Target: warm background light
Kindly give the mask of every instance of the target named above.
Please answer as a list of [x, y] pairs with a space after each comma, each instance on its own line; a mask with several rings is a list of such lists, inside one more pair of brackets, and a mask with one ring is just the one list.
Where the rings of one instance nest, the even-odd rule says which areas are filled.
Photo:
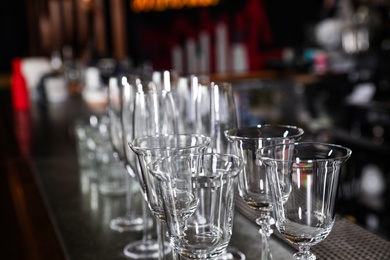
[[169, 9], [176, 9], [187, 8], [202, 7], [213, 6], [218, 4], [220, 0], [153, 0], [131, 0], [131, 8], [133, 12], [157, 11], [163, 11]]

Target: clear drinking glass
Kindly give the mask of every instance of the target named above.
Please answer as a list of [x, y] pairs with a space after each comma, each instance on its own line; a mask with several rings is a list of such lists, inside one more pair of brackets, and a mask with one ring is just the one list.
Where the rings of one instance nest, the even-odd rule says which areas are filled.
[[[161, 226], [158, 235], [160, 236], [159, 241], [160, 243], [166, 240], [166, 231], [165, 233], [166, 220], [161, 199], [161, 193], [159, 190], [159, 186], [157, 182], [149, 172], [147, 166], [151, 162], [159, 158], [177, 154], [202, 153], [206, 149], [210, 142], [210, 138], [200, 135], [171, 135], [149, 136], [137, 138], [130, 144], [131, 149], [138, 155], [139, 163], [141, 167], [142, 180], [146, 195], [149, 207], [160, 223]], [[163, 244], [159, 246], [162, 248]]]
[[274, 223], [274, 219], [272, 217], [273, 203], [264, 166], [257, 160], [256, 151], [265, 146], [281, 143], [289, 143], [297, 141], [303, 135], [304, 131], [300, 128], [294, 126], [276, 125], [259, 125], [255, 126], [241, 127], [225, 131], [226, 138], [233, 144], [232, 150], [235, 154], [244, 158], [246, 164], [244, 169], [239, 176], [238, 185], [239, 194], [246, 202], [250, 207], [259, 211], [260, 215], [256, 222], [260, 227], [260, 233], [262, 236], [262, 255], [261, 259], [272, 259], [272, 254], [269, 245], [269, 237], [273, 231], [271, 227]]
[[204, 83], [198, 85], [197, 92], [195, 128], [197, 133], [206, 135], [211, 137], [211, 143], [209, 147], [209, 152], [222, 153], [230, 153], [230, 144], [224, 135], [224, 131], [235, 128], [238, 126], [236, 109], [232, 84], [223, 82], [219, 83], [212, 82], [205, 86]]
[[299, 252], [294, 254], [294, 259], [308, 259], [312, 260], [316, 259], [315, 255], [310, 252], [310, 247], [320, 242], [326, 238], [331, 231], [335, 221], [335, 212], [334, 210], [338, 187], [338, 183], [340, 175], [340, 169], [353, 152], [349, 149], [338, 145], [322, 143], [303, 143], [292, 143], [269, 146], [265, 147], [258, 151], [258, 155], [261, 162], [265, 165], [268, 178], [274, 203], [274, 209], [277, 228], [287, 241], [299, 247]]
[[134, 139], [132, 143], [129, 144], [131, 148], [138, 156], [139, 163], [141, 168], [142, 179], [149, 205], [152, 211], [161, 221], [165, 222], [165, 216], [162, 207], [161, 199], [157, 190], [158, 187], [152, 175], [148, 173], [147, 165], [153, 161], [162, 157], [179, 154], [196, 153], [202, 153], [206, 149], [210, 142], [210, 138], [202, 135], [179, 134], [175, 135], [165, 135], [147, 136]]
[[81, 173], [89, 179], [96, 179], [97, 177], [95, 165], [96, 157], [95, 151], [96, 145], [95, 137], [99, 131], [98, 128], [99, 119], [97, 115], [92, 115], [87, 118], [77, 119], [74, 124], [74, 128], [76, 140], [77, 156], [79, 168]]
[[[230, 145], [224, 135], [224, 131], [229, 129], [236, 128], [238, 123], [233, 89], [231, 84], [226, 82], [215, 83], [211, 82], [210, 78], [206, 76], [193, 75], [188, 78], [180, 78], [176, 87], [171, 90], [175, 92], [175, 102], [179, 116], [178, 127], [180, 133], [194, 133], [206, 135], [211, 137], [211, 143], [208, 148], [208, 152], [226, 153], [230, 153]], [[226, 251], [221, 254], [218, 259], [223, 260], [245, 260], [245, 255], [237, 249], [228, 246]]]
[[[110, 158], [108, 159], [112, 167], [108, 170], [122, 171], [126, 172], [126, 160], [124, 148], [124, 139], [122, 119], [123, 107], [123, 87], [126, 83], [126, 77], [122, 78], [111, 77], [109, 80], [108, 101], [109, 131], [113, 154], [116, 160], [114, 161]], [[136, 190], [139, 189], [137, 182], [127, 174], [124, 174], [124, 182], [121, 184], [126, 183], [126, 211], [124, 215], [115, 218], [110, 221], [110, 228], [120, 232], [141, 230], [141, 229], [146, 228], [146, 222], [144, 223], [143, 219], [132, 206], [135, 205], [136, 197]], [[113, 172], [110, 176], [115, 176]], [[115, 163], [120, 165], [115, 166]], [[106, 163], [108, 166], [108, 161]]]
[[133, 123], [135, 100], [135, 94], [137, 90], [137, 85], [140, 84], [140, 78], [136, 75], [129, 75], [129, 76], [121, 78], [122, 92], [122, 121], [123, 145], [125, 160], [125, 166], [133, 183], [137, 186], [138, 196], [141, 196], [142, 210], [142, 221], [144, 225], [142, 239], [128, 244], [124, 247], [124, 254], [128, 257], [134, 259], [158, 259], [159, 255], [159, 248], [157, 242], [153, 238], [151, 234], [151, 228], [153, 225], [153, 219], [148, 209], [142, 193], [143, 191], [138, 178], [136, 163], [137, 158], [128, 146], [128, 143], [132, 141], [134, 133]]
[[[209, 117], [210, 113], [210, 93], [209, 89], [210, 85], [210, 81], [208, 77], [204, 76], [197, 76], [193, 75], [189, 77], [180, 77], [175, 84], [172, 84], [172, 92], [175, 104], [177, 116], [179, 118], [178, 123], [178, 133], [183, 134], [191, 134], [195, 133], [199, 134], [208, 133], [209, 126], [211, 121]], [[205, 122], [201, 123], [197, 123], [197, 114], [204, 114]], [[202, 104], [197, 104], [197, 103], [202, 97]], [[202, 129], [202, 125], [207, 127], [206, 129]]]
[[178, 259], [215, 259], [222, 254], [228, 245], [232, 234], [234, 207], [234, 194], [236, 178], [239, 172], [243, 169], [244, 163], [243, 159], [235, 155], [215, 154], [184, 154], [165, 157], [152, 162], [148, 167], [159, 182], [169, 233], [173, 249], [179, 254]]
[[[135, 86], [136, 86], [133, 115], [131, 124], [133, 125], [131, 140], [127, 140], [130, 144], [134, 139], [145, 136], [171, 134], [175, 134], [177, 131], [175, 108], [173, 101], [171, 92], [165, 90], [165, 88], [157, 84], [153, 81], [146, 81], [136, 80]], [[152, 232], [148, 232], [146, 235], [152, 257], [148, 259], [157, 258], [161, 259], [169, 254], [171, 250], [168, 244], [160, 240], [164, 237], [159, 235], [156, 239], [151, 236]], [[148, 198], [144, 180], [143, 179], [141, 167], [138, 160], [134, 160], [135, 153], [129, 160], [130, 166], [133, 170], [141, 187], [141, 192], [144, 197], [144, 214], [150, 214], [150, 211], [147, 205]], [[160, 234], [162, 226], [160, 222], [156, 221], [157, 234]]]

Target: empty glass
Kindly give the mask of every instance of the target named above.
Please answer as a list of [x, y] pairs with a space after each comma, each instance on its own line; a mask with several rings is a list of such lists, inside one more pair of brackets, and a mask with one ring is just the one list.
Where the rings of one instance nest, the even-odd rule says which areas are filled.
[[210, 138], [200, 135], [161, 135], [159, 136], [149, 136], [137, 138], [130, 144], [131, 149], [138, 155], [139, 162], [141, 170], [143, 185], [149, 206], [151, 210], [156, 217], [158, 222], [157, 225], [159, 228], [158, 232], [160, 245], [160, 249], [164, 246], [162, 242], [166, 240], [166, 234], [165, 229], [166, 221], [161, 198], [161, 193], [159, 190], [159, 185], [155, 182], [157, 182], [148, 171], [147, 165], [158, 158], [176, 154], [201, 153], [206, 149], [210, 142]]
[[228, 245], [232, 234], [234, 207], [234, 194], [236, 178], [239, 172], [243, 169], [244, 163], [243, 159], [235, 155], [213, 154], [184, 154], [165, 157], [152, 162], [148, 167], [159, 182], [161, 189], [160, 189], [172, 247], [181, 257], [195, 259], [214, 259], [223, 253]]
[[[226, 82], [211, 82], [208, 76], [192, 76], [189, 78], [180, 78], [177, 85], [173, 89], [175, 101], [180, 120], [178, 120], [178, 129], [179, 133], [194, 133], [206, 135], [211, 137], [211, 143], [208, 147], [208, 152], [225, 153], [230, 153], [230, 145], [224, 135], [224, 131], [230, 129], [237, 127], [237, 116], [233, 88], [231, 84]], [[231, 259], [244, 260], [245, 256], [242, 252], [229, 246], [227, 249], [218, 259], [225, 260]]]
[[197, 102], [197, 110], [195, 127], [197, 132], [211, 137], [211, 143], [208, 150], [211, 152], [220, 153], [230, 153], [230, 146], [228, 141], [224, 135], [224, 131], [238, 127], [236, 109], [234, 100], [233, 89], [231, 83], [216, 83], [212, 82], [208, 85], [199, 85], [197, 92], [198, 92]]
[[164, 135], [148, 136], [137, 138], [131, 143], [129, 144], [131, 148], [138, 156], [141, 169], [142, 178], [146, 193], [149, 205], [152, 211], [161, 221], [165, 221], [165, 214], [164, 214], [159, 191], [153, 176], [148, 172], [147, 165], [157, 159], [171, 155], [193, 153], [202, 153], [206, 149], [210, 142], [210, 138], [202, 135], [179, 134], [177, 135]]
[[247, 165], [239, 176], [238, 185], [239, 193], [249, 206], [259, 211], [260, 215], [256, 222], [260, 227], [260, 233], [262, 236], [262, 255], [261, 259], [272, 259], [272, 254], [269, 245], [269, 237], [273, 231], [271, 227], [274, 222], [271, 214], [273, 209], [273, 205], [267, 177], [264, 166], [257, 160], [256, 151], [262, 147], [274, 144], [295, 142], [304, 134], [303, 130], [294, 126], [272, 125], [259, 125], [238, 128], [225, 131], [226, 138], [233, 144], [232, 150], [235, 154], [245, 159]]
[[131, 231], [135, 231], [147, 228], [147, 224], [136, 210], [132, 207], [137, 199], [137, 190], [139, 190], [139, 185], [130, 175], [126, 173], [127, 164], [125, 155], [124, 144], [124, 138], [122, 117], [124, 105], [123, 93], [125, 85], [129, 84], [126, 77], [118, 78], [112, 76], [109, 80], [109, 87], [108, 96], [109, 104], [108, 108], [110, 141], [114, 158], [108, 157], [103, 165], [112, 165], [106, 170], [111, 171], [106, 174], [105, 182], [107, 185], [101, 185], [101, 190], [106, 190], [106, 187], [115, 192], [115, 184], [118, 179], [118, 172], [122, 178], [119, 183], [126, 188], [126, 211], [124, 215], [116, 217], [110, 221], [110, 228], [120, 232]]
[[[177, 130], [175, 108], [171, 92], [164, 89], [164, 86], [157, 84], [153, 81], [146, 81], [136, 80], [135, 85], [137, 90], [135, 94], [134, 100], [133, 115], [131, 123], [133, 125], [132, 130], [131, 140], [127, 139], [130, 144], [135, 139], [140, 137], [158, 135], [171, 134], [175, 134]], [[163, 236], [152, 237], [152, 233], [145, 230], [144, 237], [145, 241], [143, 244], [148, 244], [148, 258], [145, 254], [145, 259], [163, 258], [171, 252], [169, 245], [162, 240]], [[144, 214], [151, 214], [147, 204], [148, 200], [148, 196], [139, 161], [130, 157], [129, 163], [131, 168], [133, 169], [141, 188], [141, 192], [144, 197]], [[161, 230], [161, 223], [157, 220], [156, 225], [157, 234], [159, 234]], [[138, 248], [137, 244], [132, 245], [128, 245], [125, 252], [133, 248]], [[129, 257], [133, 257], [131, 255], [127, 254]]]
[[95, 164], [96, 158], [95, 150], [96, 148], [96, 143], [95, 138], [99, 133], [99, 119], [97, 115], [92, 115], [87, 118], [79, 119], [75, 121], [74, 130], [75, 132], [78, 164], [81, 173], [87, 177], [91, 179], [96, 179], [97, 177]]
[[315, 255], [310, 252], [310, 247], [320, 242], [326, 238], [331, 231], [335, 221], [335, 214], [334, 209], [337, 193], [341, 167], [351, 155], [352, 151], [349, 149], [338, 145], [321, 143], [303, 143], [290, 143], [264, 147], [258, 153], [259, 158], [265, 165], [268, 178], [274, 203], [274, 209], [277, 229], [289, 242], [299, 247], [299, 252], [294, 255], [294, 259], [308, 259], [312, 260], [316, 259]]

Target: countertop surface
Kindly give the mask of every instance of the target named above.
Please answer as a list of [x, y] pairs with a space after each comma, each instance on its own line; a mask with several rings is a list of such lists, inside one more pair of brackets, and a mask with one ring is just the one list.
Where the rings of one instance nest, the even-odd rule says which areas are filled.
[[[129, 243], [141, 238], [141, 232], [126, 232], [120, 233], [109, 229], [109, 221], [113, 218], [123, 214], [123, 205], [125, 201], [125, 196], [112, 197], [100, 194], [94, 181], [90, 179], [80, 170], [77, 159], [76, 139], [73, 129], [76, 119], [84, 118], [94, 112], [85, 107], [77, 98], [64, 103], [47, 105], [44, 109], [36, 110], [34, 114], [34, 137], [32, 167], [38, 184], [48, 207], [50, 215], [68, 259], [128, 259], [123, 253], [123, 248]], [[258, 231], [259, 227], [237, 211], [235, 217], [233, 235], [230, 246], [237, 248], [245, 254], [248, 259], [256, 259], [260, 256], [261, 244], [261, 237]], [[274, 259], [288, 259], [294, 251], [278, 238], [274, 237], [271, 240], [271, 247], [274, 253]]]
[[[39, 251], [34, 259], [127, 259], [122, 252], [125, 245], [140, 238], [141, 232], [117, 232], [110, 229], [108, 223], [112, 218], [122, 214], [125, 196], [109, 197], [99, 193], [96, 184], [79, 169], [76, 147], [76, 139], [74, 133], [74, 124], [76, 119], [85, 117], [93, 113], [104, 113], [104, 108], [94, 112], [86, 106], [79, 97], [73, 97], [63, 103], [34, 106], [29, 113], [30, 136], [24, 139], [17, 135], [9, 134], [13, 138], [6, 141], [3, 134], [2, 156], [2, 167], [7, 174], [7, 181], [12, 184], [11, 169], [17, 168], [19, 175], [27, 169], [29, 174], [28, 180], [21, 188], [30, 187], [30, 193], [24, 193], [24, 203], [35, 202], [26, 212], [16, 210], [9, 213], [3, 221], [10, 221], [16, 225], [19, 231], [9, 243], [12, 247], [9, 256], [16, 255], [18, 240], [24, 241], [24, 247], [28, 248], [31, 244]], [[320, 259], [390, 259], [390, 242], [340, 217], [330, 235], [325, 241], [312, 248]], [[256, 213], [252, 211], [238, 199], [232, 240], [230, 246], [237, 248], [245, 254], [248, 260], [259, 259], [261, 247], [261, 238], [254, 220]], [[295, 249], [288, 245], [276, 231], [271, 240], [271, 249], [275, 260], [290, 259]], [[9, 186], [3, 201], [7, 207], [15, 208], [18, 187]], [[18, 145], [22, 148], [27, 146], [31, 152], [28, 159], [24, 159], [20, 152], [9, 153], [5, 152], [10, 145]], [[51, 252], [45, 253], [44, 246], [36, 241], [40, 230], [47, 232], [40, 235], [48, 241]], [[19, 129], [17, 125], [13, 127], [2, 124], [1, 132], [10, 134], [12, 130]], [[11, 113], [2, 112], [2, 122], [12, 123]], [[31, 214], [31, 219], [26, 216], [24, 222], [10, 220], [20, 218], [22, 213]], [[10, 259], [31, 259], [19, 253], [20, 257]], [[7, 200], [7, 194], [14, 194], [13, 200]], [[337, 252], [349, 257], [338, 258]], [[6, 235], [13, 233], [11, 225]], [[36, 223], [40, 224], [33, 229], [30, 227]], [[30, 248], [31, 253], [35, 250]], [[30, 239], [25, 238], [30, 235]]]

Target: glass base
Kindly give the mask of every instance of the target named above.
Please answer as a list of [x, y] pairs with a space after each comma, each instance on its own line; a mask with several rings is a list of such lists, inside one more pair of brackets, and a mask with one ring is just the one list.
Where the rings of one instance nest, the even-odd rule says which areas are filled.
[[142, 217], [137, 218], [123, 217], [118, 217], [111, 220], [109, 225], [111, 229], [119, 232], [136, 231], [140, 231], [146, 228], [150, 229], [153, 225], [153, 220], [149, 217], [148, 222], [145, 226], [145, 224]]
[[302, 252], [299, 252], [294, 254], [293, 256], [295, 260], [315, 260], [316, 258], [316, 256], [310, 252], [306, 251]]
[[[160, 254], [159, 249], [158, 242], [155, 240], [151, 240], [146, 242], [142, 241], [136, 241], [129, 244], [125, 247], [123, 251], [126, 256], [132, 259], [146, 259], [150, 260], [155, 259], [159, 259]], [[164, 250], [163, 254], [166, 255], [170, 253], [171, 249], [168, 243], [164, 243]]]
[[234, 248], [228, 247], [221, 255], [216, 258], [216, 260], [245, 260], [246, 258], [244, 254], [240, 251]]

